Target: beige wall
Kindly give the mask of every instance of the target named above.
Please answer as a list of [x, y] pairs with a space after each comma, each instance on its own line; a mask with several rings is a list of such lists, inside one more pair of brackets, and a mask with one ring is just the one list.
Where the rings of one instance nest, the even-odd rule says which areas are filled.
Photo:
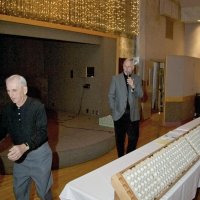
[[200, 36], [199, 38], [200, 32], [200, 26], [197, 22], [196, 24], [186, 24], [185, 27], [185, 55], [192, 56], [192, 57], [196, 57], [200, 58]]
[[[112, 39], [102, 39], [102, 44], [100, 45], [79, 44], [75, 43], [55, 43], [50, 41], [46, 44], [45, 48], [46, 54], [46, 66], [48, 70], [54, 69], [53, 70], [54, 73], [49, 73], [49, 106], [54, 109], [59, 110], [67, 111], [73, 113], [78, 113], [80, 108], [82, 113], [86, 114], [86, 109], [88, 109], [88, 114], [95, 115], [97, 114], [104, 115], [109, 112], [107, 96], [111, 77], [115, 73], [116, 51], [116, 41]], [[86, 66], [91, 66], [95, 67], [95, 74], [94, 78], [86, 77]], [[90, 84], [90, 88], [88, 89], [83, 88], [83, 84]], [[73, 70], [74, 77], [70, 79], [70, 71]], [[48, 57], [52, 57], [54, 59], [49, 60]]]
[[160, 16], [159, 9], [159, 0], [141, 0], [141, 15], [139, 41], [139, 53], [142, 58], [147, 62], [151, 60], [152, 59], [156, 60], [165, 59], [167, 55], [184, 55], [184, 24], [179, 21], [174, 21], [174, 32], [173, 30], [174, 35], [172, 40], [170, 39], [165, 38], [166, 22], [166, 17], [161, 15]]
[[143, 113], [145, 120], [151, 116], [151, 96], [152, 94], [151, 85], [149, 82], [149, 75], [150, 71], [153, 66], [153, 61], [165, 62], [166, 56], [171, 55], [184, 55], [184, 24], [179, 21], [174, 20], [173, 29], [173, 39], [168, 39], [165, 37], [166, 25], [166, 17], [161, 15], [160, 14], [160, 0], [140, 0], [140, 31], [139, 35], [137, 39], [137, 53], [140, 57], [140, 64], [143, 71], [142, 75], [145, 85], [145, 89], [147, 97], [147, 101], [143, 105]]
[[[41, 21], [38, 26], [36, 25], [31, 25], [23, 23], [18, 23], [6, 21], [0, 21], [0, 28], [1, 26], [0, 33], [3, 34], [14, 35], [21, 36], [50, 39], [62, 41], [76, 42], [92, 44], [99, 44], [100, 40], [101, 37], [95, 36], [96, 35], [83, 34], [79, 32], [70, 31], [61, 29], [62, 28], [52, 27], [51, 29], [51, 23], [48, 28], [46, 25], [42, 26], [42, 25]], [[32, 21], [28, 22], [31, 23], [31, 22]]]
[[200, 59], [192, 57], [186, 56], [167, 56], [166, 62], [165, 85], [165, 113], [164, 111], [165, 117], [164, 121], [167, 125], [167, 123], [182, 123], [186, 121], [191, 120], [194, 116], [194, 112], [195, 108], [194, 105], [194, 101], [195, 95], [199, 92], [200, 82], [199, 78], [200, 66]]
[[187, 96], [192, 95], [196, 93], [195, 86], [195, 68], [200, 64], [200, 60], [191, 57], [185, 56], [167, 56], [166, 65], [165, 89], [165, 94], [166, 98], [171, 97]]

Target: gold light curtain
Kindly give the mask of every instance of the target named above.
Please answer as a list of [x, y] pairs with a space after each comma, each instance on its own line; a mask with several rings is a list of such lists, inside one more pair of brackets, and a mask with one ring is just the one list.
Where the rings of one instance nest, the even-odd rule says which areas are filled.
[[104, 32], [112, 33], [120, 35], [133, 36], [138, 34], [139, 14], [139, 0], [0, 0], [0, 14], [8, 15], [31, 19], [73, 26]]

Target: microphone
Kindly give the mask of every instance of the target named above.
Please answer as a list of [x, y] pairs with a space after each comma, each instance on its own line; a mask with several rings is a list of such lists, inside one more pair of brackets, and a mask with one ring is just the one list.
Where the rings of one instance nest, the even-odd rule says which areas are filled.
[[[131, 77], [131, 73], [127, 72], [127, 83], [131, 89], [132, 92], [134, 90], [131, 85], [133, 84], [129, 81], [128, 82], [129, 77], [132, 81], [134, 81]], [[134, 85], [134, 82], [133, 83]]]
[[127, 72], [127, 83], [129, 87], [129, 80], [128, 82], [129, 78], [131, 78], [131, 77], [129, 72]]

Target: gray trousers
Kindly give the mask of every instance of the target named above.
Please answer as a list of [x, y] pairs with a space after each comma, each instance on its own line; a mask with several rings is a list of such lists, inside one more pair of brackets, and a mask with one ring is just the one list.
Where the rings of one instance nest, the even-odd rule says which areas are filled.
[[13, 172], [14, 182], [13, 187], [16, 200], [29, 200], [30, 196], [30, 186], [32, 181], [34, 181], [38, 195], [39, 196], [41, 200], [52, 200], [51, 187], [52, 183], [53, 185], [53, 180], [51, 171], [52, 161], [52, 152], [49, 146], [48, 142], [47, 142], [37, 149], [30, 152], [28, 154], [25, 160], [21, 163], [15, 163], [14, 165]]

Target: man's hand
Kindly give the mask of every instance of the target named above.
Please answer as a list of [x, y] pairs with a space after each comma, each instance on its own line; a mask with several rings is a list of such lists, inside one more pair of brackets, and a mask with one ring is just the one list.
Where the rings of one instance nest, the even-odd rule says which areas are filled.
[[127, 82], [129, 86], [130, 84], [131, 89], [134, 89], [135, 87], [134, 79], [133, 79], [130, 77], [128, 77]]
[[8, 158], [9, 160], [14, 161], [18, 160], [27, 150], [26, 145], [24, 144], [20, 144], [22, 145], [14, 145], [10, 150], [9, 148]]

